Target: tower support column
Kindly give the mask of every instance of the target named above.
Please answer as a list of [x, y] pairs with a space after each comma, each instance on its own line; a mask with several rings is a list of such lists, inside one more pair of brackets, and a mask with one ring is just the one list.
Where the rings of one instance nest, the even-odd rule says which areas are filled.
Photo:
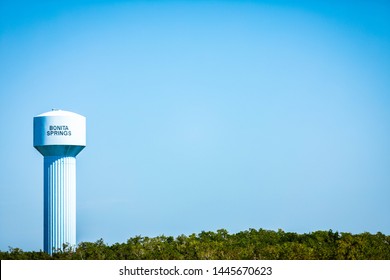
[[72, 247], [76, 247], [76, 158], [69, 156], [44, 156], [44, 250], [51, 255], [54, 252], [59, 249], [62, 249], [64, 244]]

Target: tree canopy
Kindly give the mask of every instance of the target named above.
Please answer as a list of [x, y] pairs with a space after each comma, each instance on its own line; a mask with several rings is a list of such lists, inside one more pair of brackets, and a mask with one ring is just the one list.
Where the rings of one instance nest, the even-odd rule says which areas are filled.
[[215, 232], [203, 230], [200, 234], [180, 235], [176, 237], [161, 235], [154, 238], [138, 236], [129, 238], [126, 243], [116, 243], [108, 246], [101, 238], [95, 242], [81, 242], [75, 249], [65, 245], [51, 256], [43, 251], [35, 252], [25, 252], [18, 248], [11, 248], [7, 251], [0, 251], [0, 259], [16, 259], [34, 260], [38, 259], [87, 260], [237, 260], [241, 259], [246, 260], [390, 260], [390, 237], [379, 232], [375, 234], [367, 233], [356, 234], [327, 231], [317, 231], [310, 233], [301, 234], [289, 232], [260, 229], [251, 229], [233, 234], [229, 234], [227, 230], [221, 229]]

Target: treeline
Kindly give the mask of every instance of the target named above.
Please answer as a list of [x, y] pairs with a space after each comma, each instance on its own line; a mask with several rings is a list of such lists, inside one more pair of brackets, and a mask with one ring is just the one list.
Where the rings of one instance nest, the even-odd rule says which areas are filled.
[[170, 236], [147, 237], [137, 236], [128, 239], [126, 243], [116, 243], [112, 245], [105, 244], [103, 239], [93, 242], [82, 242], [75, 248], [69, 248], [65, 244], [63, 248], [51, 256], [42, 251], [36, 252], [25, 252], [17, 248], [11, 248], [5, 252], [0, 251], [0, 259], [23, 259], [32, 260], [36, 259], [59, 260], [171, 260], [237, 260], [241, 259], [248, 260], [390, 260], [390, 237], [379, 232], [375, 234], [365, 233], [360, 234], [342, 233], [327, 231], [318, 231], [306, 234], [301, 234], [286, 232], [282, 230], [274, 231], [261, 229], [257, 230], [252, 229], [234, 234], [229, 234], [224, 228], [215, 232], [203, 231], [199, 234], [181, 235], [175, 238]]

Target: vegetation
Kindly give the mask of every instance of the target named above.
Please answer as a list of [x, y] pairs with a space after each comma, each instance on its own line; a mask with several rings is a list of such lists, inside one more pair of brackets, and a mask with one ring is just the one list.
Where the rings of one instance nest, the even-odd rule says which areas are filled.
[[225, 229], [221, 229], [216, 232], [204, 231], [198, 234], [192, 234], [188, 236], [182, 235], [175, 238], [162, 235], [154, 238], [136, 236], [128, 239], [126, 243], [116, 243], [112, 245], [106, 245], [102, 239], [92, 242], [82, 242], [75, 248], [69, 248], [65, 244], [63, 248], [51, 256], [44, 252], [25, 252], [17, 248], [11, 248], [6, 252], [0, 251], [0, 259], [20, 259], [31, 260], [37, 259], [88, 260], [167, 260], [171, 259], [178, 260], [207, 260], [211, 259], [218, 260], [244, 259], [289, 260], [390, 260], [390, 237], [379, 232], [375, 234], [365, 233], [359, 234], [341, 233], [330, 231], [318, 231], [307, 234], [301, 234], [286, 232], [282, 230], [274, 231], [262, 229], [258, 230], [252, 229], [234, 234], [229, 234]]

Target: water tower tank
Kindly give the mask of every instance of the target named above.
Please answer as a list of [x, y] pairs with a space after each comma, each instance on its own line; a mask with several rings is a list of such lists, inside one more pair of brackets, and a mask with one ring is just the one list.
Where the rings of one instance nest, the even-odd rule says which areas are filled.
[[86, 119], [84, 116], [71, 112], [53, 109], [52, 111], [44, 113], [34, 117], [34, 130], [33, 145], [44, 157], [44, 250], [50, 254], [59, 249], [62, 249], [64, 244], [74, 247], [76, 244], [76, 157], [79, 153], [86, 145]]

